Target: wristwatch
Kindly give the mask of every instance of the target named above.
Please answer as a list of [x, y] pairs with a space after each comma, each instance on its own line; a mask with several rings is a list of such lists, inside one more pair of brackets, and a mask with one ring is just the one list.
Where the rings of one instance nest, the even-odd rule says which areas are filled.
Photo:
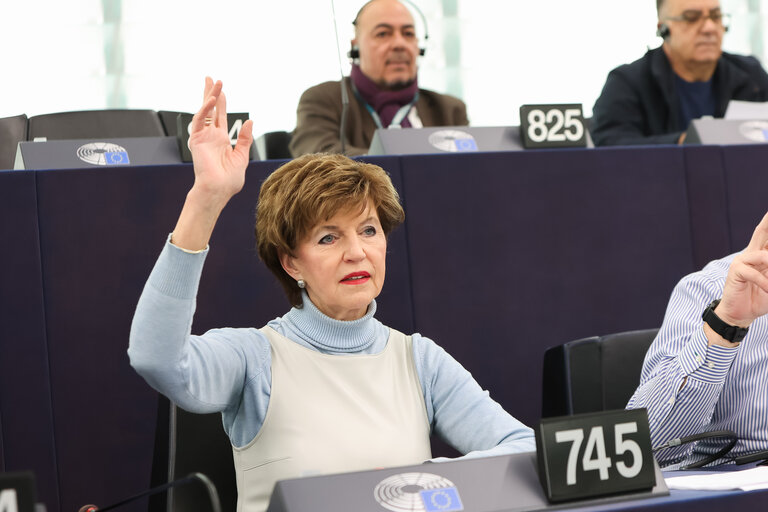
[[726, 323], [716, 315], [714, 311], [720, 302], [720, 299], [716, 299], [709, 304], [702, 314], [702, 318], [712, 329], [716, 333], [726, 340], [735, 343], [741, 342], [747, 334], [748, 328], [741, 327], [730, 325]]

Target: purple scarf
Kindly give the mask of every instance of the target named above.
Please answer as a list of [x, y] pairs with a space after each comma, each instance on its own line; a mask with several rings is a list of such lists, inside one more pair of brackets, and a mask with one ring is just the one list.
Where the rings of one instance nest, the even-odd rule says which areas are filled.
[[[394, 91], [383, 91], [371, 80], [363, 74], [358, 65], [354, 64], [351, 70], [350, 76], [361, 98], [372, 107], [379, 116], [383, 126], [388, 127], [399, 109], [403, 106], [411, 102], [418, 90], [418, 85], [416, 80], [406, 88]], [[411, 127], [410, 122], [406, 116], [401, 123], [401, 127]]]

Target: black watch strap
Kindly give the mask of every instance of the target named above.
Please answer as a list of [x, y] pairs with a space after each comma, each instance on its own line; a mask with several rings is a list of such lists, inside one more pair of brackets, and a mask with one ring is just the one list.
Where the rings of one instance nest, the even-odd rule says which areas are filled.
[[736, 343], [741, 342], [747, 334], [749, 328], [745, 328], [731, 325], [726, 323], [715, 314], [714, 310], [720, 302], [720, 299], [716, 299], [709, 304], [702, 314], [702, 318], [712, 329], [712, 330], [723, 338], [731, 342]]

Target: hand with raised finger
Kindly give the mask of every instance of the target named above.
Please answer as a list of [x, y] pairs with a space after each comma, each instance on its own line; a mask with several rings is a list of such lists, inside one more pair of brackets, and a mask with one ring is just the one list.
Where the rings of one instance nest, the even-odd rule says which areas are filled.
[[768, 313], [768, 214], [766, 214], [756, 228], [746, 249], [735, 257], [729, 269], [721, 300], [714, 312], [724, 321], [732, 326], [748, 327], [755, 319]]
[[222, 90], [222, 81], [214, 82], [210, 77], [206, 77], [203, 104], [193, 118], [190, 128], [189, 146], [192, 154], [195, 173], [195, 188], [199, 189], [224, 204], [235, 194], [241, 190], [245, 180], [245, 170], [249, 161], [249, 151], [252, 140], [252, 121], [248, 120], [243, 124], [235, 148], [231, 146], [227, 122], [226, 105], [226, 97]]

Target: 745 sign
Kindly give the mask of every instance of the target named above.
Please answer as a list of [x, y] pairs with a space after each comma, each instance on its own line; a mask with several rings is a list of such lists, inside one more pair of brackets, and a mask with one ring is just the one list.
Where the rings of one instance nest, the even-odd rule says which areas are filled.
[[537, 452], [540, 479], [549, 500], [560, 501], [651, 489], [655, 484], [655, 469], [650, 443], [650, 435], [646, 409], [610, 411], [543, 419], [536, 429]]

